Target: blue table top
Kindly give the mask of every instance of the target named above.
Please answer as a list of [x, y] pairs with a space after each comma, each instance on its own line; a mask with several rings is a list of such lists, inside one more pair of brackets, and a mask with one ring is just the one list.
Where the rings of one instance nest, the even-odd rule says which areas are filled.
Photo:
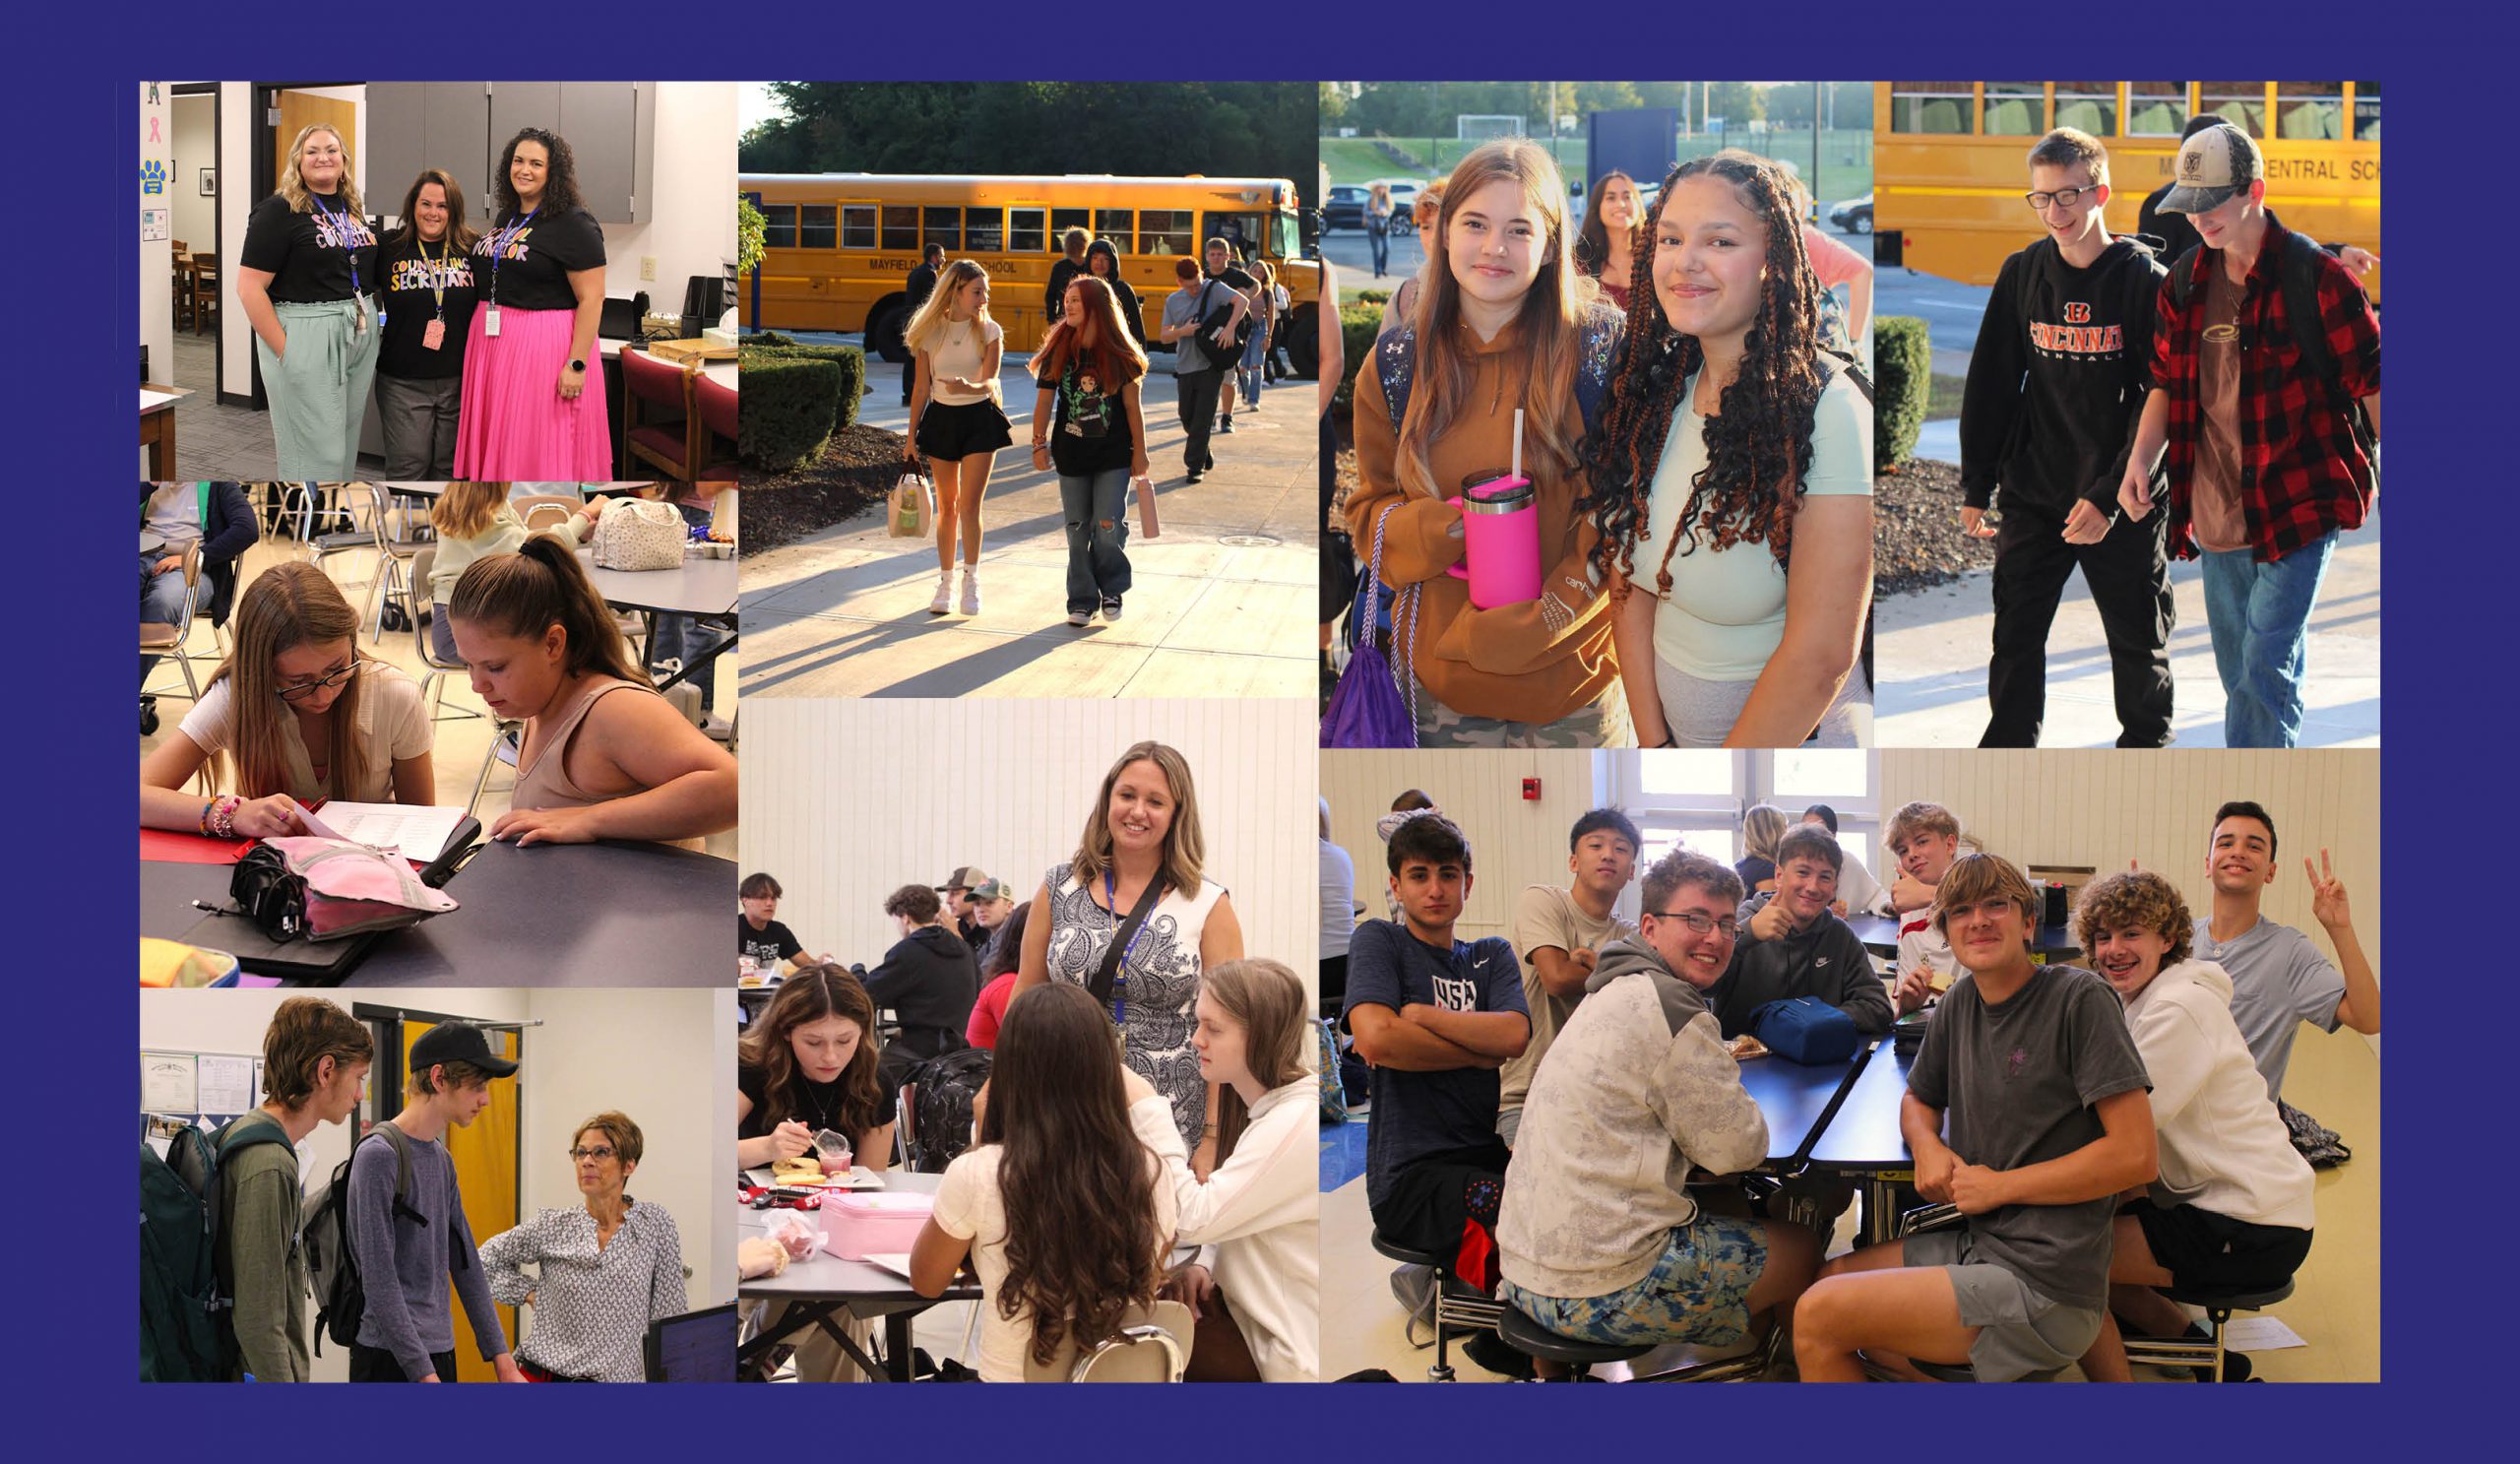
[[1885, 1036], [1861, 1070], [1835, 1114], [1808, 1153], [1807, 1160], [1814, 1167], [1853, 1171], [1908, 1168], [1912, 1160], [1900, 1126], [1900, 1110], [1913, 1057], [1897, 1054], [1890, 1039]]
[[1836, 1063], [1812, 1066], [1794, 1063], [1774, 1054], [1740, 1062], [1741, 1083], [1757, 1105], [1769, 1128], [1769, 1166], [1791, 1170], [1802, 1163], [1840, 1094], [1848, 1089], [1864, 1060], [1860, 1050], [1855, 1058]]

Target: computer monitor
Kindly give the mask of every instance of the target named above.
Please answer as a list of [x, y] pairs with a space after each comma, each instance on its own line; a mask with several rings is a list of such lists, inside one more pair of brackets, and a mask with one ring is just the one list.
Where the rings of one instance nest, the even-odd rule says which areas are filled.
[[737, 1332], [734, 1303], [659, 1319], [649, 1325], [643, 1348], [647, 1381], [654, 1382], [732, 1382], [736, 1380]]

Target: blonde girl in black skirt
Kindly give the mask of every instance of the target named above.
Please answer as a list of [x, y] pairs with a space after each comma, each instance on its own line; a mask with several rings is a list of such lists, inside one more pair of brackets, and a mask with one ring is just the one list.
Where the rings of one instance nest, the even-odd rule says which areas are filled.
[[[939, 574], [930, 613], [977, 614], [980, 606], [976, 568], [981, 542], [981, 501], [996, 450], [1012, 444], [1011, 426], [1002, 407], [997, 377], [1002, 353], [1002, 330], [988, 315], [990, 280], [978, 264], [965, 258], [950, 265], [904, 334], [914, 355], [915, 376], [910, 409], [914, 429], [904, 448], [905, 460], [929, 459], [937, 497], [936, 528]], [[964, 555], [959, 606], [953, 598], [952, 571], [958, 536]]]

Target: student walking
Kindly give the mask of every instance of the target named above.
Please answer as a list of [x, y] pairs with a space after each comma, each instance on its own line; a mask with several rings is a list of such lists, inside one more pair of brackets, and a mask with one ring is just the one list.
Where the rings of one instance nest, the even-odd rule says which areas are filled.
[[1118, 301], [1102, 279], [1082, 274], [1069, 285], [1063, 316], [1035, 354], [1039, 391], [1033, 416], [1032, 458], [1035, 469], [1054, 471], [1058, 478], [1067, 544], [1066, 603], [1068, 624], [1083, 628], [1099, 611], [1106, 624], [1118, 621], [1132, 579], [1126, 551], [1128, 484], [1149, 474], [1141, 390], [1148, 360], [1120, 318]]
[[[939, 278], [938, 286], [907, 329], [904, 339], [914, 353], [913, 433], [903, 446], [904, 459], [914, 464], [923, 455], [932, 464], [936, 492], [937, 585], [929, 608], [931, 614], [978, 614], [981, 603], [976, 572], [981, 545], [981, 504], [996, 451], [1013, 442], [997, 378], [1004, 333], [988, 313], [990, 280], [980, 266], [967, 259], [955, 261]], [[958, 538], [964, 558], [960, 602], [953, 600], [951, 578]]]
[[1390, 186], [1387, 182], [1377, 182], [1370, 185], [1364, 213], [1364, 225], [1368, 238], [1373, 278], [1380, 279], [1386, 277], [1389, 261], [1388, 235], [1394, 214], [1394, 203]]
[[248, 220], [235, 283], [238, 307], [254, 333], [256, 357], [268, 402], [280, 479], [334, 482], [354, 479], [358, 440], [382, 336], [377, 319], [377, 240], [366, 219], [346, 144], [333, 127], [319, 123], [301, 129], [292, 142], [275, 194], [256, 206]]

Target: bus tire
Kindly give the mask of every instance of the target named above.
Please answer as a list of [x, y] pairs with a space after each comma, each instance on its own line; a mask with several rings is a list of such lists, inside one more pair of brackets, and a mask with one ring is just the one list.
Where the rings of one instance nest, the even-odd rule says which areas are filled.
[[1308, 379], [1318, 379], [1320, 360], [1317, 307], [1308, 303], [1294, 308], [1287, 346], [1288, 354], [1296, 376]]
[[912, 357], [903, 338], [910, 316], [905, 300], [902, 296], [891, 296], [881, 301], [870, 311], [864, 335], [864, 349], [888, 362], [898, 364], [908, 362]]

